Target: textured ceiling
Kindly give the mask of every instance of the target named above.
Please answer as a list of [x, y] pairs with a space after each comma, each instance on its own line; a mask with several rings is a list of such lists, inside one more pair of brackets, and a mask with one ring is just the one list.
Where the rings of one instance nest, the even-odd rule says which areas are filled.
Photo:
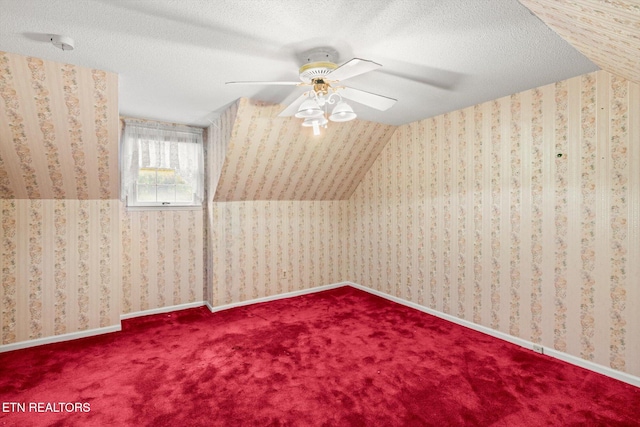
[[0, 199], [115, 199], [119, 198], [118, 149], [118, 104], [117, 93], [118, 83], [117, 74], [7, 53], [0, 51]]
[[344, 123], [333, 123], [319, 136], [314, 136], [308, 127], [302, 131], [296, 118], [282, 118], [274, 117], [283, 106], [258, 103], [243, 98], [232, 107], [235, 120], [231, 126], [230, 137], [223, 154], [216, 157], [224, 160], [214, 197], [214, 201], [277, 200], [333, 200], [349, 198], [394, 132], [395, 126], [356, 120]]
[[[238, 98], [243, 97], [266, 102], [284, 104], [298, 93], [296, 87], [229, 86], [223, 82], [234, 80], [296, 80], [300, 53], [310, 48], [328, 45], [338, 50], [341, 63], [355, 56], [380, 62], [383, 68], [346, 81], [353, 87], [397, 98], [399, 102], [385, 113], [360, 105], [353, 105], [362, 120], [396, 125], [411, 122], [592, 71], [598, 68], [515, 0], [404, 0], [386, 1], [364, 0], [318, 0], [310, 3], [296, 0], [82, 0], [0, 0], [0, 50], [119, 73], [120, 113], [128, 116], [204, 126]], [[76, 50], [64, 53], [50, 44], [48, 34], [63, 34], [76, 39]]]
[[556, 32], [603, 69], [620, 76], [636, 82], [640, 82], [640, 2], [635, 0], [598, 1], [592, 0], [559, 1], [555, 0], [520, 0], [522, 4], [526, 6]]

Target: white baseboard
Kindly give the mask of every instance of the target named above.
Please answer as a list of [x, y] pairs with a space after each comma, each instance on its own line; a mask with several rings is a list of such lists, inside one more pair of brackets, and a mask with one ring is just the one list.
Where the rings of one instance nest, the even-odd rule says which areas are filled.
[[179, 310], [204, 306], [207, 305], [205, 301], [199, 301], [195, 302], [156, 308], [136, 312], [128, 313], [120, 315], [120, 319], [123, 320], [138, 317], [150, 315], [166, 313]]
[[108, 333], [121, 331], [121, 324], [98, 328], [81, 331], [35, 339], [23, 341], [15, 343], [0, 345], [0, 353], [54, 343], [72, 340]]
[[[534, 343], [463, 319], [444, 313], [435, 310], [380, 291], [351, 282], [345, 282], [347, 285], [409, 307], [432, 315], [451, 322], [486, 334], [491, 336], [520, 346], [528, 349], [533, 350]], [[635, 386], [640, 388], [640, 377], [636, 376], [613, 369], [548, 347], [541, 346], [543, 350], [543, 354], [603, 375], [610, 377]]]
[[213, 306], [207, 302], [206, 305], [212, 313], [238, 307], [250, 305], [258, 303], [266, 302], [299, 296], [336, 288], [351, 285], [351, 282], [340, 282], [338, 283], [324, 285], [306, 289], [289, 292], [255, 299], [232, 303], [219, 306]]
[[[165, 307], [124, 314], [120, 316], [121, 320], [142, 316], [165, 313], [184, 309], [198, 307], [206, 305], [212, 313], [238, 307], [304, 295], [345, 286], [351, 286], [358, 289], [454, 323], [459, 325], [520, 346], [528, 349], [533, 350], [534, 343], [445, 313], [420, 305], [386, 293], [351, 282], [345, 281], [306, 289], [213, 307], [208, 301], [202, 301]], [[543, 347], [543, 353], [548, 356], [621, 381], [640, 388], [640, 377], [626, 373], [547, 347]], [[121, 324], [107, 327], [99, 328], [8, 344], [0, 345], [0, 353], [42, 345], [93, 336], [107, 333], [121, 331]]]

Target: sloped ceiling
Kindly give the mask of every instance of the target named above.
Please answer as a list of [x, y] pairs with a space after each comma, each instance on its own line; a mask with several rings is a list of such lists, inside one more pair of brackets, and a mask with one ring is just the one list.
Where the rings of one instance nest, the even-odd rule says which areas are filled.
[[585, 0], [519, 0], [523, 5], [527, 7], [559, 35], [570, 43], [583, 54], [603, 69], [619, 76], [635, 82], [640, 82], [640, 2], [636, 0], [609, 0], [605, 1]]
[[3, 52], [0, 52], [0, 199], [118, 199], [118, 89], [117, 74]]
[[283, 105], [258, 103], [245, 99], [240, 99], [237, 112], [215, 196], [213, 201], [276, 200], [337, 200], [349, 198], [369, 168], [394, 132], [395, 126], [359, 120], [343, 123], [330, 123], [320, 136], [314, 136], [309, 128], [301, 129], [300, 119], [276, 117]]

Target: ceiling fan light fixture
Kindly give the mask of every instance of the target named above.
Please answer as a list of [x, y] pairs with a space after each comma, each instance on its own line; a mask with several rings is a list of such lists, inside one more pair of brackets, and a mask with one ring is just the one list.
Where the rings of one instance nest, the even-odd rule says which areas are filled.
[[[277, 117], [287, 117], [294, 116], [305, 121], [304, 126], [313, 127], [315, 132], [319, 131], [320, 122], [306, 121], [306, 119], [322, 117], [325, 122], [327, 118], [334, 122], [346, 122], [356, 119], [357, 115], [349, 105], [343, 102], [343, 98], [381, 111], [386, 111], [398, 100], [388, 97], [341, 85], [347, 79], [378, 69], [382, 65], [373, 61], [355, 57], [339, 66], [334, 62], [338, 57], [337, 50], [327, 47], [318, 47], [303, 53], [299, 58], [306, 63], [299, 68], [299, 75], [300, 83], [293, 81], [276, 81], [258, 82], [238, 81], [226, 83], [298, 86], [311, 87], [303, 92], [283, 110], [279, 113]], [[329, 116], [329, 106], [335, 107]]]
[[328, 121], [324, 116], [320, 116], [322, 117], [307, 118], [303, 121], [302, 126], [305, 127], [312, 127], [313, 129], [313, 134], [316, 136], [320, 135], [320, 128], [321, 126], [325, 126], [325, 128]]
[[297, 113], [295, 115], [296, 118], [306, 118], [304, 119], [312, 118], [316, 118], [321, 116], [324, 114], [323, 111], [315, 100], [316, 99], [306, 99], [300, 106]]
[[332, 113], [328, 119], [334, 122], [344, 122], [352, 120], [356, 118], [357, 114], [353, 111], [352, 107], [345, 102], [341, 101], [333, 108]]
[[303, 121], [302, 126], [305, 127], [313, 127], [314, 125], [321, 126], [325, 126], [328, 122], [328, 121], [325, 117], [321, 116], [322, 117], [307, 118]]

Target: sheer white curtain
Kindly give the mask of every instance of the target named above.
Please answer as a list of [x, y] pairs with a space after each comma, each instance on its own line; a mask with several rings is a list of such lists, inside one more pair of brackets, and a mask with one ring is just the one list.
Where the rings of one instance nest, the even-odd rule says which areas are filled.
[[156, 124], [151, 124], [125, 120], [121, 146], [121, 166], [122, 170], [121, 191], [121, 199], [124, 201], [135, 194], [135, 188], [140, 168], [159, 168], [174, 169], [179, 176], [189, 185], [193, 188], [196, 202], [201, 204], [204, 193], [204, 169], [202, 129]]

